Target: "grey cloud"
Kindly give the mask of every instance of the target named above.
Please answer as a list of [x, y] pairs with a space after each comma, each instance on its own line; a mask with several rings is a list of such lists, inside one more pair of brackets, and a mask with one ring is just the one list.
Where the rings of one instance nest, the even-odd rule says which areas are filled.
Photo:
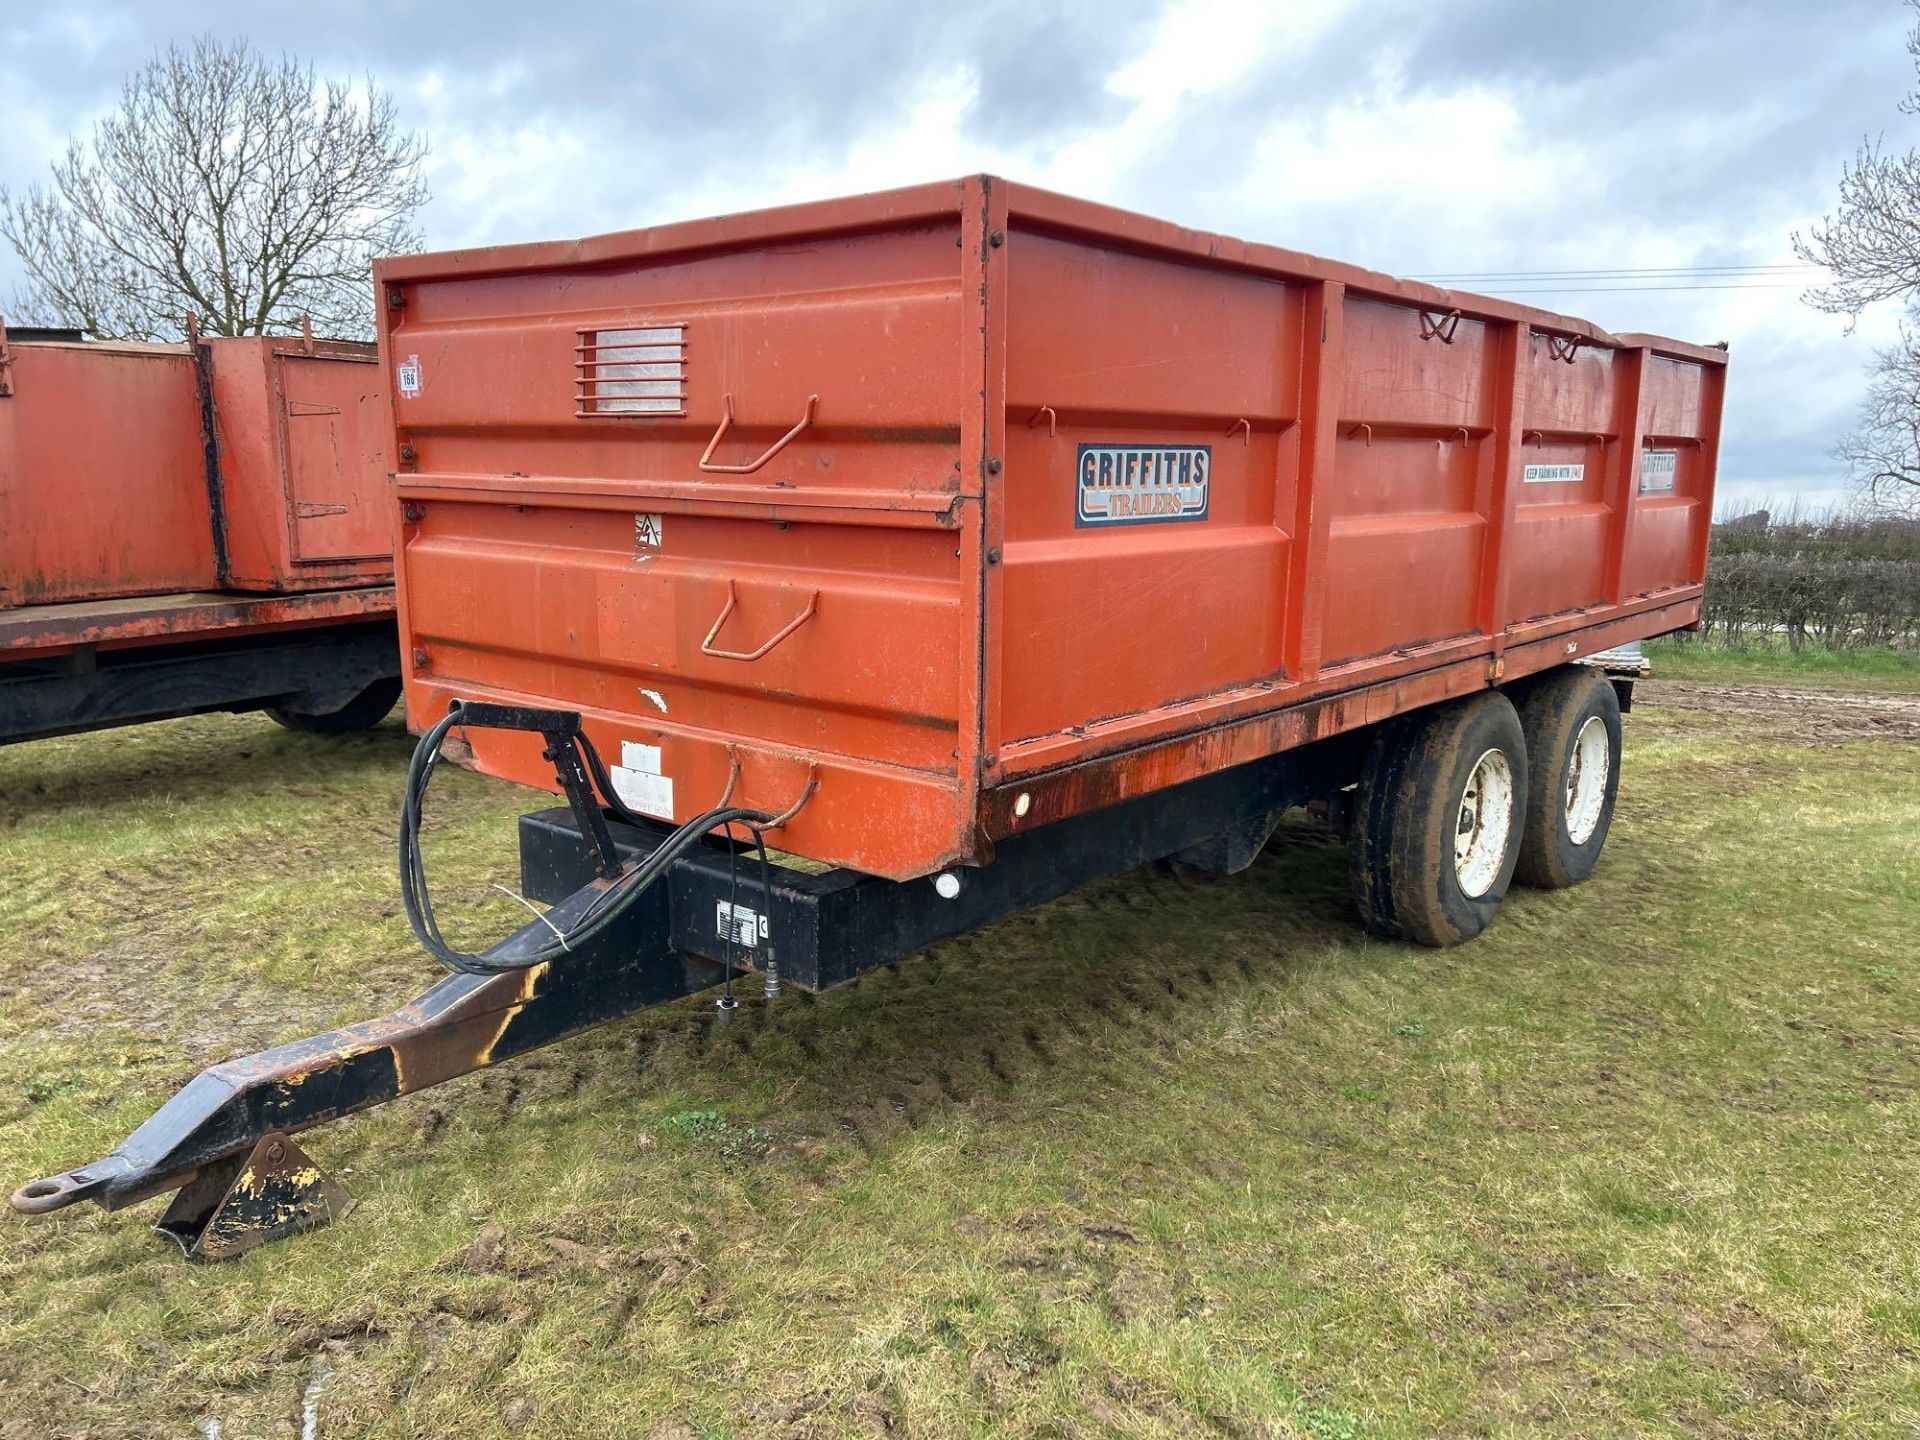
[[[1264, 54], [1237, 82], [1190, 97], [1097, 198], [1402, 272], [1616, 264], [1628, 238], [1706, 232], [1694, 263], [1786, 259], [1788, 233], [1829, 206], [1839, 166], [1864, 132], [1920, 140], [1920, 125], [1895, 107], [1914, 77], [1899, 40], [1910, 15], [1890, 0], [1622, 0], [1608, 5], [1512, 0], [1367, 0], [1309, 43]], [[601, 156], [561, 197], [492, 196], [481, 214], [443, 194], [427, 216], [430, 244], [541, 237], [639, 225], [682, 212], [687, 194], [772, 194], [787, 175], [833, 170], [852, 147], [893, 130], [962, 66], [978, 77], [978, 96], [953, 125], [968, 142], [1044, 162], [1069, 140], [1116, 125], [1128, 111], [1107, 85], [1150, 36], [1156, 0], [998, 0], [967, 6], [869, 0], [778, 7], [729, 0], [699, 6], [350, 3], [315, 12], [227, 0], [143, 5], [82, 3], [0, 22], [0, 84], [11, 112], [41, 123], [0, 128], [0, 184], [28, 183], [45, 175], [47, 137], [82, 127], [155, 46], [208, 30], [309, 57], [323, 73], [371, 73], [443, 129], [441, 150], [506, 151], [529, 125], [577, 136]], [[1359, 205], [1305, 193], [1244, 204], [1253, 140], [1282, 120], [1317, 125], [1334, 105], [1461, 93], [1473, 87], [1506, 96], [1523, 115], [1527, 143], [1583, 167], [1539, 196], [1486, 193], [1465, 173], [1445, 215], [1423, 217], [1391, 202]], [[1847, 420], [1868, 347], [1834, 337], [1735, 354], [1737, 424], [1727, 432], [1728, 474], [1790, 478], [1831, 473], [1826, 451]], [[1684, 297], [1643, 295], [1530, 297], [1616, 327], [1686, 331], [1696, 306]], [[441, 102], [415, 101], [428, 74], [445, 83]], [[1222, 59], [1238, 59], [1236, 35], [1221, 36]], [[1798, 410], [1781, 400], [1799, 385], [1809, 398]], [[0, 294], [17, 268], [0, 254]]]
[[[1478, 86], [1512, 96], [1540, 149], [1595, 155], [1607, 215], [1657, 226], [1697, 224], [1703, 215], [1724, 215], [1730, 247], [1750, 251], [1756, 239], [1785, 254], [1785, 235], [1755, 237], [1746, 222], [1757, 203], [1796, 193], [1817, 213], [1831, 194], [1840, 162], [1864, 134], [1908, 124], [1896, 104], [1915, 77], [1901, 41], [1910, 13], [1883, 0], [1768, 0], [1688, 6], [1665, 0], [1623, 0], [1614, 4], [1543, 4], [1536, 0], [1489, 0], [1443, 5], [1374, 0], [1343, 17], [1310, 52], [1276, 52], [1231, 87], [1189, 108], [1143, 160], [1142, 187], [1163, 195], [1191, 191], [1198, 206], [1216, 205], [1222, 137], [1247, 137], [1288, 116], [1317, 117], [1341, 102], [1447, 94]], [[1416, 235], [1387, 268], [1465, 269], [1458, 257], [1423, 255]], [[1522, 263], [1548, 235], [1522, 232], [1510, 236], [1515, 255], [1479, 268]], [[1475, 176], [1461, 175], [1461, 206], [1476, 206]], [[1542, 206], [1540, 229], [1564, 228], [1565, 218]], [[1364, 231], [1366, 216], [1351, 216], [1350, 228]]]
[[1711, 88], [1725, 75], [1743, 76], [1748, 87], [1787, 88], [1808, 51], [1825, 52], [1890, 23], [1904, 26], [1904, 12], [1882, 0], [1613, 0], [1604, 3], [1543, 4], [1538, 0], [1481, 0], [1470, 6], [1429, 6], [1410, 56], [1422, 74], [1464, 74], [1563, 85], [1597, 74], [1627, 76], [1648, 62], [1679, 54], [1692, 61], [1684, 71], [1661, 66], [1653, 79], [1669, 96], [1696, 87]]
[[998, 141], [1038, 140], [1112, 113], [1105, 80], [1137, 45], [1140, 27], [1157, 6], [1149, 0], [1041, 6], [1009, 0], [963, 6], [872, 0], [776, 7], [736, 0], [685, 7], [629, 4], [538, 6], [487, 0], [459, 7], [342, 5], [319, 28], [298, 8], [219, 3], [98, 7], [109, 42], [84, 55], [57, 26], [9, 33], [15, 95], [71, 114], [108, 101], [123, 74], [162, 44], [206, 30], [247, 36], [262, 49], [298, 53], [329, 74], [369, 71], [391, 87], [431, 69], [459, 86], [500, 70], [514, 77], [488, 95], [481, 120], [563, 115], [602, 126], [610, 166], [635, 165], [667, 175], [684, 162], [653, 159], [695, 154], [708, 167], [760, 154], [769, 146], [836, 151], [897, 113], [923, 90], [929, 76], [961, 63], [979, 71], [982, 94], [966, 122], [985, 138]]

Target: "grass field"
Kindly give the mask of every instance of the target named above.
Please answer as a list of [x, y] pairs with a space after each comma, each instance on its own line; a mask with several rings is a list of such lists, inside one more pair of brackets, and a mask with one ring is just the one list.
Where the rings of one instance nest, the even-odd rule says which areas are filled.
[[1876, 646], [1842, 652], [1812, 645], [1796, 654], [1783, 643], [1754, 642], [1736, 646], [1680, 638], [1649, 642], [1645, 649], [1660, 676], [1671, 679], [1849, 689], [1866, 687], [1885, 692], [1920, 693], [1920, 652]]
[[[1239, 878], [1144, 871], [1102, 884], [814, 999], [796, 994], [721, 1029], [695, 998], [311, 1135], [311, 1148], [361, 1199], [347, 1221], [221, 1267], [189, 1267], [144, 1225], [159, 1208], [0, 1221], [0, 1438], [52, 1436], [744, 1436], [940, 1436], [1913, 1435], [1920, 1408], [1920, 743], [1868, 738], [1831, 742], [1796, 718], [1661, 707], [1655, 685], [1627, 722], [1626, 784], [1609, 854], [1591, 884], [1563, 894], [1516, 892], [1487, 936], [1448, 953], [1367, 941], [1352, 922], [1340, 847], [1301, 822]], [[7, 1185], [98, 1156], [204, 1063], [388, 1008], [433, 980], [395, 904], [393, 821], [408, 741], [396, 725], [335, 743], [287, 734], [256, 718], [210, 718], [0, 750], [0, 1173]], [[470, 940], [514, 925], [512, 828], [530, 793], [457, 772], [438, 783], [430, 856]]]

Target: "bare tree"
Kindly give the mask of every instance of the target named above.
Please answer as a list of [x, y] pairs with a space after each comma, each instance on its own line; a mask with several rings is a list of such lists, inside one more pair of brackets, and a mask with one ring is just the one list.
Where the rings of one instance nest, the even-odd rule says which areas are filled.
[[[1806, 301], [1824, 311], [1856, 318], [1867, 306], [1891, 299], [1909, 300], [1920, 287], [1920, 152], [1887, 155], [1880, 140], [1866, 139], [1841, 174], [1838, 208], [1804, 235], [1795, 233], [1792, 244], [1802, 260], [1825, 267], [1833, 277], [1829, 284], [1807, 292]], [[1920, 71], [1920, 26], [1918, 22], [1907, 36], [1907, 51]], [[1920, 85], [1916, 85], [1899, 104], [1901, 112], [1920, 115]], [[1908, 8], [1920, 15], [1920, 0], [1906, 0]]]
[[28, 277], [15, 311], [32, 322], [79, 326], [101, 338], [176, 339], [190, 310], [213, 335], [249, 334], [287, 328], [308, 313], [321, 333], [343, 336], [371, 334], [370, 259], [419, 247], [411, 216], [426, 200], [424, 140], [400, 127], [390, 98], [371, 83], [316, 82], [313, 69], [287, 57], [269, 61], [242, 39], [227, 45], [205, 36], [184, 50], [172, 45], [124, 82], [117, 111], [95, 126], [90, 142], [71, 141], [48, 186], [0, 194], [0, 231], [20, 255]]
[[[1827, 268], [1833, 277], [1826, 285], [1810, 290], [1805, 298], [1818, 309], [1855, 318], [1867, 307], [1886, 300], [1909, 298], [1920, 285], [1920, 153], [1886, 154], [1880, 141], [1864, 141], [1852, 162], [1841, 170], [1839, 208], [1804, 235], [1794, 235], [1794, 248], [1801, 259]], [[1902, 102], [1902, 109], [1913, 110], [1920, 101], [1920, 88]]]
[[[1831, 281], [1804, 296], [1816, 308], [1855, 319], [1869, 306], [1889, 300], [1904, 300], [1910, 316], [1920, 320], [1920, 151], [1889, 154], [1880, 141], [1868, 139], [1841, 173], [1838, 209], [1792, 242], [1801, 259], [1827, 268]], [[1913, 330], [1903, 324], [1900, 344], [1879, 352], [1857, 428], [1835, 447], [1835, 456], [1846, 463], [1868, 507], [1892, 514], [1920, 514], [1920, 353]], [[1907, 51], [1920, 71], [1920, 22], [1907, 37]], [[1902, 112], [1920, 115], [1920, 84], [1901, 101]], [[1920, 14], [1920, 0], [1906, 0], [1909, 8]]]
[[1911, 331], [1903, 327], [1901, 343], [1879, 352], [1857, 427], [1836, 446], [1834, 454], [1848, 465], [1870, 510], [1879, 513], [1920, 519], [1920, 347]]

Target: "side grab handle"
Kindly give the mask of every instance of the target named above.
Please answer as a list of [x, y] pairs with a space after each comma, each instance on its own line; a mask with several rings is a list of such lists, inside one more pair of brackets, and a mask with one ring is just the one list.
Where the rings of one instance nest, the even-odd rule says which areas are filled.
[[728, 474], [747, 474], [757, 471], [801, 434], [813, 421], [819, 397], [816, 393], [809, 396], [803, 416], [791, 429], [756, 459], [744, 464], [713, 464], [712, 456], [734, 421], [732, 398], [730, 392], [724, 396], [723, 419], [699, 460], [698, 467], [702, 472]]
[[737, 598], [735, 582], [729, 578], [725, 605], [701, 644], [701, 653], [714, 657], [747, 662], [760, 660], [816, 614], [820, 591], [816, 588], [810, 591], [804, 609], [756, 649], [749, 651], [735, 651], [718, 647], [714, 643], [721, 629], [736, 608]]

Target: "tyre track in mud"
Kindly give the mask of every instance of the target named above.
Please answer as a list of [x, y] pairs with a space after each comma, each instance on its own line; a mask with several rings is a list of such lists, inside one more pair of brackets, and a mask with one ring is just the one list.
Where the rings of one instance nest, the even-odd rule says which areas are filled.
[[1636, 698], [1650, 708], [1685, 709], [1763, 719], [1779, 724], [1803, 743], [1826, 744], [1862, 739], [1920, 741], [1920, 695], [1846, 690], [1809, 690], [1747, 684], [1722, 684], [1654, 679], [1639, 683]]

